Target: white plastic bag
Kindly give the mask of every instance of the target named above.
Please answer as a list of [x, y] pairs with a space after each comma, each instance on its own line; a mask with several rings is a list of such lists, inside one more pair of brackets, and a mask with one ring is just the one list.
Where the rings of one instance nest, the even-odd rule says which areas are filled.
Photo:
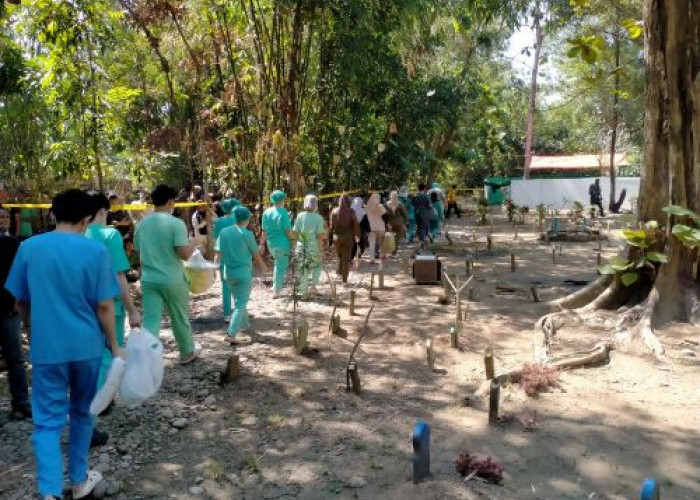
[[139, 405], [147, 399], [155, 395], [161, 385], [164, 371], [163, 352], [163, 346], [159, 339], [143, 328], [136, 328], [130, 332], [126, 345], [126, 368], [122, 381], [120, 391], [122, 399], [128, 407], [132, 408]]
[[116, 356], [112, 361], [104, 383], [93, 399], [90, 406], [90, 414], [96, 416], [106, 409], [115, 396], [120, 386], [125, 373], [126, 363], [122, 358]]
[[215, 278], [216, 270], [219, 269], [219, 264], [206, 260], [199, 250], [195, 250], [191, 257], [184, 263], [186, 275], [188, 280], [190, 292], [193, 294], [199, 294], [204, 293], [209, 290], [213, 284]]

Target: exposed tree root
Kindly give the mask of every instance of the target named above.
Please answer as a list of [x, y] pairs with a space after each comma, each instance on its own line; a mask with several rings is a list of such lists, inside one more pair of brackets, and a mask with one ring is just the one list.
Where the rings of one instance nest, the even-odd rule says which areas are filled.
[[[582, 352], [577, 352], [560, 356], [543, 364], [547, 366], [562, 370], [566, 370], [602, 364], [609, 362], [609, 352], [614, 349], [613, 342], [609, 341], [605, 341], [597, 344], [590, 350]], [[522, 367], [500, 375], [496, 378], [501, 382], [508, 380], [515, 382], [519, 380], [522, 374]]]
[[548, 305], [553, 311], [569, 309], [574, 309], [582, 307], [593, 301], [607, 289], [612, 281], [612, 276], [608, 275], [603, 275], [580, 290], [563, 298], [548, 302]]
[[583, 312], [595, 311], [612, 308], [616, 305], [622, 302], [621, 296], [626, 296], [627, 292], [618, 279], [613, 279], [605, 289], [592, 301], [579, 309]]
[[[597, 344], [589, 351], [579, 352], [563, 355], [551, 360], [543, 365], [561, 370], [568, 370], [585, 367], [595, 366], [608, 363], [610, 352], [615, 349], [612, 341], [604, 341]], [[495, 378], [500, 384], [507, 382], [517, 382], [521, 379], [523, 371], [523, 367], [509, 371], [500, 375]], [[477, 394], [484, 395], [488, 393], [491, 381], [487, 379], [478, 389]]]
[[[535, 359], [539, 362], [548, 362], [551, 356], [552, 340], [559, 330], [565, 327], [580, 326], [614, 331], [615, 342], [621, 346], [626, 347], [635, 339], [640, 339], [656, 358], [664, 356], [664, 349], [653, 331], [652, 320], [659, 301], [659, 291], [654, 285], [645, 300], [632, 307], [622, 307], [613, 311], [609, 310], [630, 299], [631, 291], [620, 284], [619, 280], [611, 280], [603, 290], [599, 288], [604, 282], [601, 278], [584, 289], [560, 300], [555, 303], [587, 303], [575, 309], [551, 313], [540, 318], [536, 324], [536, 332], [535, 353]], [[597, 290], [597, 296], [592, 296]]]
[[659, 301], [659, 293], [657, 288], [653, 287], [648, 298], [643, 305], [641, 316], [635, 326], [629, 329], [622, 331], [615, 336], [618, 343], [628, 344], [636, 338], [639, 338], [655, 356], [661, 358], [664, 354], [664, 349], [655, 334], [652, 325], [652, 321], [653, 315]]
[[696, 327], [700, 328], [700, 287], [692, 284], [687, 286], [684, 296], [685, 298], [685, 305], [688, 321]]
[[[536, 325], [536, 339], [541, 339], [541, 342], [536, 341], [534, 347], [536, 361], [542, 363], [550, 362], [551, 347], [553, 338], [559, 330], [566, 327], [581, 326], [586, 326], [593, 329], [604, 330], [619, 327], [619, 315], [613, 311], [593, 310], [590, 311], [584, 308], [577, 310], [571, 310], [548, 314], [539, 319]], [[541, 331], [541, 337], [537, 331], [537, 330]]]

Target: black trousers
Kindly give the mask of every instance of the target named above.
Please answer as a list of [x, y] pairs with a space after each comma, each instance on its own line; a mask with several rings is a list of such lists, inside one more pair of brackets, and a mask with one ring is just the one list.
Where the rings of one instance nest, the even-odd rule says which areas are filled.
[[600, 199], [595, 201], [591, 200], [591, 205], [597, 206], [599, 209], [600, 216], [602, 217], [606, 214], [604, 214], [604, 210], [602, 204], [602, 199], [601, 201]]
[[448, 203], [448, 207], [446, 213], [445, 218], [449, 218], [450, 214], [453, 209], [455, 213], [456, 213], [458, 218], [461, 218], [461, 212], [459, 207], [457, 203], [455, 202], [450, 202], [452, 203]]

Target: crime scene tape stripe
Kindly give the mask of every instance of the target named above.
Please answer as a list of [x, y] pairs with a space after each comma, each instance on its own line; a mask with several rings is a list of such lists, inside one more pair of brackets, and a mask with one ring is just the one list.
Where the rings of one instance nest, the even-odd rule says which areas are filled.
[[[20, 203], [13, 203], [9, 204], [2, 204], [3, 208], [33, 208], [50, 209], [52, 205], [49, 203], [34, 203], [30, 204]], [[154, 209], [154, 205], [143, 205], [145, 204], [135, 205], [128, 204], [126, 205], [118, 205], [112, 208], [116, 210], [125, 210], [142, 211]], [[179, 202], [175, 203], [175, 208], [192, 207], [199, 206], [206, 203], [198, 202]]]
[[[1, 205], [5, 208], [30, 208], [51, 209], [51, 203], [10, 203]], [[113, 207], [115, 210], [142, 211], [154, 209], [153, 205], [144, 204], [136, 205], [126, 204], [128, 205], [120, 205]], [[339, 197], [346, 194], [358, 193], [358, 190], [349, 190], [345, 191], [317, 195], [317, 199], [325, 199]], [[206, 204], [202, 202], [177, 202], [173, 205], [177, 208], [194, 207]], [[469, 192], [473, 194], [481, 193], [482, 190], [478, 188], [459, 188], [455, 191], [460, 191]], [[304, 196], [289, 199], [289, 201], [304, 201]]]

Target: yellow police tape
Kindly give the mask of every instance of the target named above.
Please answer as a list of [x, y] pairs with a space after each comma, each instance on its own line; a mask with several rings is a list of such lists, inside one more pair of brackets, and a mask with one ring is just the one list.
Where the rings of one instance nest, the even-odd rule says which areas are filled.
[[[11, 203], [1, 205], [5, 208], [28, 208], [51, 209], [51, 203]], [[155, 206], [147, 204], [127, 204], [111, 207], [115, 210], [122, 210], [139, 211], [152, 210]], [[347, 194], [356, 193], [358, 190], [349, 190], [347, 191], [337, 192], [318, 195], [316, 198], [323, 199], [338, 197]], [[206, 204], [202, 202], [176, 202], [174, 206], [177, 208], [194, 207]], [[469, 192], [476, 196], [482, 189], [464, 188], [459, 188], [455, 190]], [[303, 201], [303, 197], [290, 198], [290, 201]]]
[[[3, 208], [33, 208], [50, 209], [52, 205], [49, 203], [33, 203], [29, 204], [25, 203], [2, 204]], [[155, 209], [153, 205], [143, 204], [136, 204], [134, 205], [128, 204], [126, 205], [117, 205], [111, 208], [118, 210], [125, 210], [142, 211]], [[176, 208], [201, 206], [206, 203], [200, 202], [176, 202], [175, 205]]]

